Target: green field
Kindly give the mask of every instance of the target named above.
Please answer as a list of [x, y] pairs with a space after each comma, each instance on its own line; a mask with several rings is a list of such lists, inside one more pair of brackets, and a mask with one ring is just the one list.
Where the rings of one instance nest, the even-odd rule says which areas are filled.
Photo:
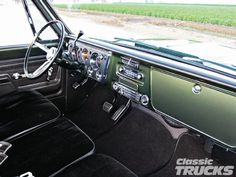
[[[112, 4], [75, 4], [69, 7], [75, 10], [77, 9], [86, 10], [117, 13], [148, 16], [164, 18], [181, 20], [188, 21], [221, 25], [230, 26], [236, 27], [236, 6], [220, 5], [197, 5], [175, 4], [150, 4], [122, 3], [116, 3]], [[54, 5], [58, 8], [68, 8], [68, 6], [64, 4]]]

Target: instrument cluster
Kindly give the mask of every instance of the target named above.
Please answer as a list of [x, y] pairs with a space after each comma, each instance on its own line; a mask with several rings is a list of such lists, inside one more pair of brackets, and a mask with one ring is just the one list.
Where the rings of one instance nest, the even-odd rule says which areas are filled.
[[74, 62], [79, 62], [77, 63], [84, 66], [85, 73], [87, 76], [96, 80], [99, 82], [103, 82], [106, 80], [108, 67], [111, 54], [111, 52], [91, 46], [82, 44], [83, 43], [71, 41], [68, 46], [68, 50], [71, 58]]

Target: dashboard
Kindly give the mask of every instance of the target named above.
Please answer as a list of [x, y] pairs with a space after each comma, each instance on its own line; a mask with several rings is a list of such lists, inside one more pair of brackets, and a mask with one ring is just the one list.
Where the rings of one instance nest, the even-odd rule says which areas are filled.
[[[145, 77], [144, 76], [145, 74], [139, 62], [130, 57], [122, 56], [117, 59], [112, 59], [117, 62], [112, 64], [116, 66], [115, 70], [109, 72], [109, 68], [110, 60], [112, 56], [112, 52], [99, 48], [94, 47], [77, 41], [71, 40], [68, 44], [68, 54], [66, 59], [71, 61], [72, 64], [74, 64], [77, 71], [99, 82], [104, 83], [110, 82], [112, 89], [122, 95], [138, 103], [140, 103], [144, 106], [147, 106], [149, 103], [149, 96], [143, 93], [140, 93], [139, 88], [144, 86]], [[106, 78], [108, 78], [108, 74], [115, 72], [115, 76], [110, 80]]]
[[76, 42], [72, 40], [68, 43], [68, 49], [66, 53], [64, 53], [64, 62], [60, 61], [61, 62], [68, 65], [69, 68], [73, 68], [78, 71], [95, 80], [102, 83], [106, 81], [109, 63], [111, 55], [111, 52], [98, 48], [97, 48], [77, 42]]
[[[235, 117], [236, 93], [233, 87], [227, 89], [227, 83], [220, 85], [222, 79], [230, 83], [234, 82], [230, 78], [218, 77], [215, 73], [211, 73], [200, 68], [194, 67], [157, 55], [153, 55], [143, 52], [101, 42], [98, 46], [95, 41], [90, 42], [78, 41], [74, 42], [72, 38], [68, 42], [67, 49], [64, 53], [64, 57], [60, 62], [70, 65], [69, 68], [74, 68], [74, 70], [98, 82], [106, 85], [116, 92], [145, 107], [162, 115], [167, 118], [177, 122], [211, 138], [217, 142], [231, 148], [236, 148], [236, 138], [234, 135], [236, 121]], [[227, 129], [222, 129], [222, 127], [227, 127]]]
[[74, 65], [73, 69], [98, 82], [110, 85], [113, 90], [135, 102], [139, 103], [144, 106], [148, 107], [150, 100], [150, 96], [146, 94], [149, 89], [142, 89], [150, 84], [148, 83], [144, 83], [149, 81], [149, 71], [147, 68], [140, 64], [140, 62], [130, 57], [124, 56], [116, 56], [116, 54], [113, 55], [111, 51], [96, 47], [76, 41], [71, 40], [68, 42], [67, 53], [68, 54], [64, 55], [65, 63], [69, 65]]

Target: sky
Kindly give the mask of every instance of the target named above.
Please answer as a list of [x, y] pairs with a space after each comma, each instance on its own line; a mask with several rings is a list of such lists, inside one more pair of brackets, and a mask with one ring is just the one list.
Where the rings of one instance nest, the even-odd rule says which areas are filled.
[[[236, 5], [236, 0], [148, 0], [149, 2], [162, 3], [181, 3], [198, 4], [225, 4]], [[69, 2], [67, 3], [77, 2], [75, 1], [82, 3], [90, 2], [93, 0], [54, 0], [54, 3], [62, 3]], [[140, 3], [147, 1], [145, 0], [106, 0], [106, 2], [142, 2]]]

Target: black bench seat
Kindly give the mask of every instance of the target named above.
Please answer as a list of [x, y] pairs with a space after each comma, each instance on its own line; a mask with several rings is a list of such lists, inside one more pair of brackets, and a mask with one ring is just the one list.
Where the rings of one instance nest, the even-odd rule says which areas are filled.
[[31, 172], [35, 177], [47, 177], [70, 164], [74, 162], [82, 159], [90, 155], [94, 152], [94, 144], [86, 134], [81, 131], [78, 127], [69, 120], [65, 118], [59, 118], [53, 122], [22, 136], [19, 136], [7, 142], [12, 143], [12, 147], [5, 153], [9, 156], [3, 163], [0, 167], [0, 177], [9, 177], [18, 176], [27, 172]]

